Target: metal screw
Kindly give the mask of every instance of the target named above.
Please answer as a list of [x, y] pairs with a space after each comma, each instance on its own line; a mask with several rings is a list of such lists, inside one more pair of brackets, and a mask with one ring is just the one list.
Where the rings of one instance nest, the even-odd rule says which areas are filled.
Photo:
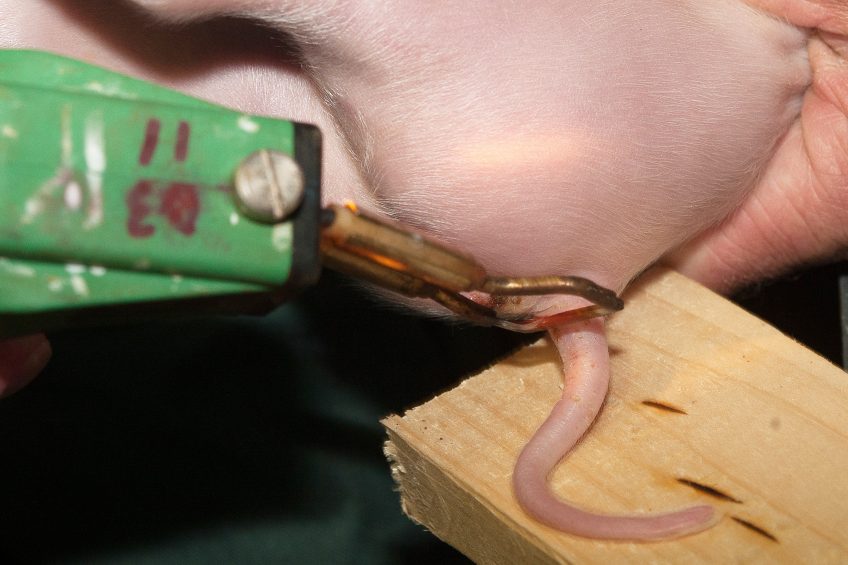
[[237, 206], [246, 216], [259, 222], [270, 223], [280, 222], [297, 210], [303, 200], [304, 192], [304, 176], [297, 162], [290, 156], [279, 151], [263, 149], [253, 153], [244, 159], [237, 168], [235, 175], [235, 198]]

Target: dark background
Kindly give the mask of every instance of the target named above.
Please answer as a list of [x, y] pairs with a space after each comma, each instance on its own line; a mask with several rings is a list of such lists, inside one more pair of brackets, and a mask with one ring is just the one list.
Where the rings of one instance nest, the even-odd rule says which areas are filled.
[[[377, 304], [342, 280], [327, 276], [319, 286], [264, 318], [215, 318], [53, 335], [55, 355], [46, 372], [28, 388], [0, 403], [0, 563], [464, 563], [466, 559], [403, 517], [381, 448], [384, 436], [378, 419], [416, 405], [514, 349], [529, 338], [496, 330], [461, 328], [397, 313]], [[842, 362], [837, 278], [848, 271], [843, 264], [816, 269], [741, 293], [737, 302], [836, 363]]]

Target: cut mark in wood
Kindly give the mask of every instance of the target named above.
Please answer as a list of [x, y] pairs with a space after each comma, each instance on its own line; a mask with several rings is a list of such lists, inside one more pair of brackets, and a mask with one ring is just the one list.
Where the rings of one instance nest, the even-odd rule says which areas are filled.
[[690, 487], [703, 493], [716, 498], [735, 503], [740, 504], [743, 502], [713, 487], [708, 486], [686, 478], [676, 478], [677, 482]]
[[663, 403], [657, 401], [649, 400], [643, 400], [641, 404], [657, 409], [674, 413], [686, 415], [687, 413], [685, 410]]
[[769, 539], [774, 542], [779, 543], [779, 540], [772, 534], [766, 530], [748, 521], [741, 518], [734, 516], [730, 516], [733, 520], [751, 531]]

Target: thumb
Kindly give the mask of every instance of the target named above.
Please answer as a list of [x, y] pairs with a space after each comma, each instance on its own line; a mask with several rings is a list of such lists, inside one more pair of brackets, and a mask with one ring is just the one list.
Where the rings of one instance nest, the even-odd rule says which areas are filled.
[[7, 396], [22, 388], [36, 377], [46, 365], [52, 353], [51, 347], [45, 336], [38, 334], [4, 341], [0, 341], [0, 397]]

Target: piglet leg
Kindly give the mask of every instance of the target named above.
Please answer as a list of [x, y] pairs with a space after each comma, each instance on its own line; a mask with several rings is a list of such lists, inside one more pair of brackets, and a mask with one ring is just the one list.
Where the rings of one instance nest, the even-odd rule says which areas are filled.
[[684, 536], [710, 527], [713, 523], [714, 510], [708, 506], [697, 506], [671, 513], [645, 516], [612, 516], [596, 514], [579, 509], [555, 497], [548, 487], [547, 477], [556, 465], [574, 446], [594, 420], [605, 398], [609, 381], [609, 353], [602, 320], [596, 319], [587, 322], [551, 329], [550, 333], [561, 355], [565, 369], [565, 384], [562, 397], [556, 404], [549, 416], [524, 448], [515, 466], [513, 477], [514, 491], [519, 502], [526, 512], [541, 522], [570, 534], [593, 538], [625, 540], [655, 540]]

